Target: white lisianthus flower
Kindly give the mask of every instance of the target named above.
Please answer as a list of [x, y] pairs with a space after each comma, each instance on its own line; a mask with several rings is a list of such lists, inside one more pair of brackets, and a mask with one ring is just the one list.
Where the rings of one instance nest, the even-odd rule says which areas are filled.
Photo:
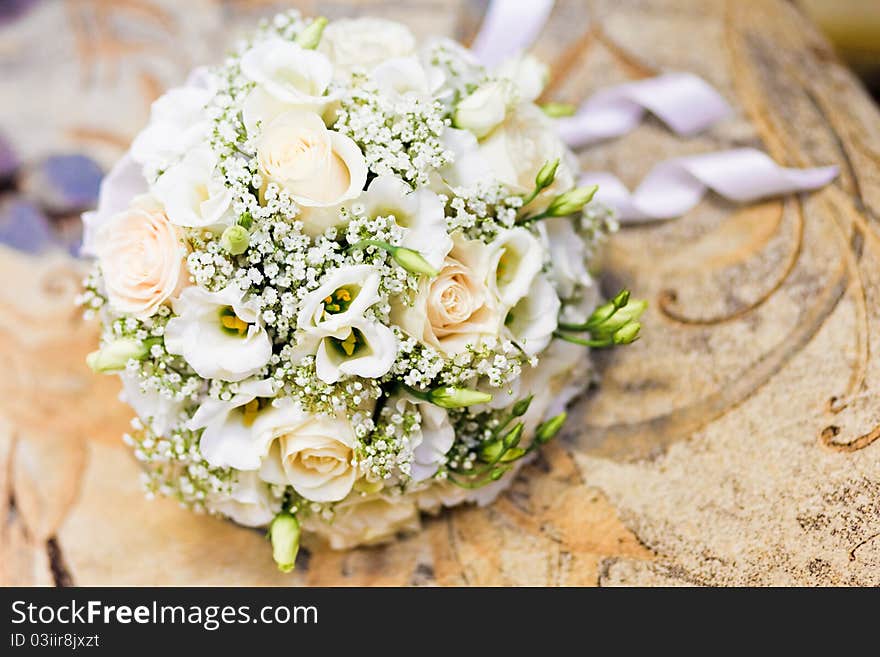
[[171, 167], [161, 175], [153, 187], [154, 194], [164, 206], [170, 220], [176, 225], [188, 227], [228, 226], [232, 221], [230, 210], [232, 192], [224, 183], [222, 176], [217, 172], [217, 158], [209, 146], [203, 145], [188, 152], [181, 161]]
[[515, 193], [528, 194], [533, 190], [536, 175], [544, 164], [560, 159], [553, 184], [543, 190], [528, 207], [534, 211], [539, 211], [545, 208], [553, 198], [574, 186], [573, 172], [576, 168], [573, 156], [558, 136], [549, 118], [536, 106], [524, 103], [508, 114], [504, 122], [493, 131], [480, 145], [480, 152], [491, 168], [494, 178], [511, 188]]
[[455, 439], [455, 431], [450, 421], [446, 410], [429, 402], [417, 399], [408, 395], [400, 397], [394, 402], [394, 406], [402, 415], [410, 405], [416, 406], [421, 418], [420, 429], [410, 439], [413, 446], [411, 466], [411, 476], [414, 482], [424, 481], [435, 475], [439, 467], [445, 460], [446, 455], [452, 447]]
[[373, 217], [393, 215], [396, 223], [404, 229], [401, 246], [417, 251], [437, 270], [441, 267], [444, 259], [452, 247], [452, 239], [448, 236], [444, 207], [438, 195], [424, 187], [414, 190], [404, 181], [393, 176], [378, 176], [372, 182], [360, 201], [364, 206], [368, 216]]
[[259, 414], [253, 424], [253, 442], [265, 455], [259, 471], [261, 478], [269, 483], [292, 486], [297, 493], [313, 502], [332, 502], [344, 499], [351, 491], [358, 474], [357, 468], [353, 464], [356, 438], [350, 422], [343, 414], [335, 417], [305, 413], [297, 404], [289, 403], [269, 408]]
[[228, 401], [211, 398], [204, 399], [187, 424], [187, 429], [194, 430], [203, 429], [199, 445], [200, 452], [209, 464], [215, 467], [230, 467], [242, 470], [255, 470], [259, 468], [265, 454], [263, 449], [259, 448], [252, 439], [252, 426], [261, 407], [265, 405], [265, 400], [275, 397], [275, 385], [271, 379], [265, 380], [247, 380], [238, 384], [237, 391]]
[[313, 50], [304, 49], [295, 43], [278, 38], [260, 42], [247, 51], [241, 58], [241, 70], [244, 77], [256, 83], [243, 103], [243, 120], [249, 134], [255, 134], [259, 122], [265, 127], [269, 122], [283, 112], [293, 109], [307, 110], [320, 114], [334, 98], [326, 94], [333, 76], [333, 66], [325, 55]]
[[199, 376], [208, 379], [214, 378], [234, 382], [241, 381], [257, 373], [268, 363], [272, 353], [272, 344], [258, 315], [255, 301], [244, 301], [242, 291], [232, 285], [218, 292], [210, 292], [195, 286], [187, 288], [173, 304], [175, 315], [167, 324], [164, 338], [166, 350], [170, 353], [181, 355]]
[[119, 398], [132, 407], [139, 418], [158, 436], [167, 436], [169, 431], [180, 423], [186, 404], [156, 390], [149, 388], [145, 389], [139, 377], [135, 374], [125, 371], [120, 371], [120, 378], [123, 386]]
[[538, 230], [544, 239], [548, 251], [551, 264], [548, 274], [556, 289], [562, 298], [567, 298], [571, 297], [577, 286], [591, 286], [592, 280], [586, 268], [586, 247], [582, 239], [574, 229], [570, 219], [563, 217], [545, 219], [538, 223]]
[[548, 67], [533, 56], [526, 53], [506, 60], [495, 72], [497, 76], [511, 81], [515, 86], [519, 102], [534, 102], [542, 93], [549, 77]]
[[187, 86], [171, 89], [152, 103], [150, 115], [150, 121], [146, 128], [134, 138], [130, 151], [132, 159], [152, 171], [160, 169], [190, 150], [204, 143], [212, 125], [204, 109], [213, 96], [213, 90], [202, 86]]
[[397, 340], [389, 327], [364, 318], [364, 311], [380, 299], [378, 292], [379, 272], [371, 265], [359, 265], [339, 269], [333, 272], [323, 284], [304, 299], [297, 322], [306, 335], [299, 351], [304, 354], [316, 354], [316, 374], [325, 383], [334, 383], [344, 376], [349, 375], [377, 378], [388, 372], [397, 354]]
[[299, 218], [304, 222], [304, 231], [311, 235], [320, 234], [327, 226], [326, 213], [319, 211], [315, 226], [310, 225], [308, 210], [325, 208], [331, 211], [341, 203], [357, 198], [362, 193], [367, 177], [367, 165], [363, 154], [355, 142], [348, 137], [326, 128], [322, 119], [317, 114], [300, 110], [292, 110], [279, 115], [266, 126], [257, 142], [257, 158], [261, 172], [267, 182], [275, 182], [293, 198], [305, 210]]
[[456, 128], [465, 129], [472, 133], [479, 139], [485, 137], [504, 121], [511, 94], [506, 81], [500, 80], [493, 80], [483, 84], [457, 104], [453, 117], [453, 124]]
[[[443, 183], [451, 188], [460, 187], [469, 187], [492, 179], [494, 176], [491, 164], [482, 151], [475, 135], [466, 130], [447, 127], [441, 137], [444, 148], [450, 151], [453, 155], [453, 160], [439, 171], [439, 176]], [[438, 191], [443, 192], [443, 185], [440, 185]]]
[[544, 252], [540, 241], [528, 230], [522, 227], [516, 227], [502, 232], [489, 246], [492, 256], [489, 284], [501, 304], [507, 308], [512, 307], [528, 293], [536, 276], [543, 266]]
[[240, 525], [251, 527], [263, 527], [269, 524], [282, 507], [280, 501], [271, 493], [269, 485], [260, 479], [256, 472], [238, 472], [237, 477], [228, 494], [209, 494], [205, 501], [206, 506], [209, 511], [227, 516]]
[[420, 526], [418, 511], [414, 500], [407, 496], [374, 495], [370, 496], [352, 496], [334, 507], [334, 516], [330, 522], [307, 516], [302, 523], [304, 528], [321, 536], [327, 541], [332, 549], [342, 550], [361, 545], [373, 545], [390, 540], [397, 534], [417, 531]]
[[558, 325], [558, 316], [561, 304], [555, 290], [545, 276], [539, 274], [533, 280], [530, 290], [508, 313], [505, 324], [513, 339], [528, 356], [536, 355], [545, 349], [550, 342]]
[[96, 232], [89, 245], [97, 257], [104, 280], [108, 302], [116, 312], [142, 318], [151, 316], [162, 306], [189, 284], [185, 260], [187, 249], [182, 233], [169, 219], [156, 200], [148, 196], [136, 197], [130, 207], [107, 220]]
[[148, 184], [142, 173], [142, 168], [132, 157], [130, 153], [126, 153], [111, 169], [101, 182], [98, 203], [96, 210], [84, 213], [82, 217], [84, 228], [81, 255], [95, 257], [95, 240], [98, 230], [116, 215], [129, 207], [133, 199], [148, 192]]
[[410, 56], [415, 53], [416, 43], [415, 38], [405, 26], [399, 23], [382, 19], [364, 17], [364, 18], [333, 20], [324, 31], [317, 50], [328, 56], [334, 67], [334, 75], [337, 80], [347, 80], [355, 70], [360, 69], [368, 71], [385, 61], [394, 58]]
[[498, 337], [505, 314], [488, 283], [492, 278], [493, 253], [486, 244], [456, 235], [453, 239], [454, 246], [438, 275], [432, 279], [423, 278], [412, 307], [395, 300], [392, 309], [392, 320], [408, 334], [447, 355], [453, 355], [464, 351], [468, 345], [478, 345], [484, 337]]
[[385, 61], [377, 66], [370, 75], [371, 80], [375, 83], [379, 91], [390, 98], [398, 98], [408, 96], [413, 96], [424, 99], [432, 98], [439, 89], [442, 82], [442, 76], [437, 70], [426, 70], [416, 57], [399, 57]]

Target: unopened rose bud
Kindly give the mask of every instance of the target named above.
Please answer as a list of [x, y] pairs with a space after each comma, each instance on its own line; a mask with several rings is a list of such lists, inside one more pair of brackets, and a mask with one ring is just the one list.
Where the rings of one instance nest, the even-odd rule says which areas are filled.
[[454, 127], [468, 130], [478, 138], [483, 138], [504, 120], [507, 109], [507, 92], [504, 85], [498, 81], [492, 81], [482, 85], [458, 103], [453, 116], [453, 123]]
[[324, 30], [328, 23], [327, 17], [318, 17], [301, 32], [295, 39], [295, 43], [304, 49], [315, 50], [319, 44]]
[[269, 534], [273, 550], [273, 557], [280, 571], [286, 573], [292, 571], [295, 567], [295, 562], [299, 547], [300, 526], [296, 518], [288, 512], [280, 512], [273, 520], [269, 529]]
[[541, 105], [542, 111], [548, 116], [552, 118], [557, 118], [568, 117], [574, 115], [576, 111], [576, 106], [572, 104], [566, 103], [551, 102]]
[[493, 399], [491, 394], [471, 389], [451, 387], [444, 387], [431, 390], [426, 397], [428, 401], [438, 406], [449, 409], [466, 407], [483, 403], [487, 403]]
[[570, 215], [581, 210], [583, 206], [590, 202], [598, 189], [597, 185], [577, 187], [556, 197], [550, 204], [545, 212], [546, 216], [557, 217]]
[[401, 267], [411, 273], [425, 275], [431, 277], [435, 277], [438, 273], [422, 255], [417, 251], [403, 247], [397, 247], [392, 250], [392, 257]]
[[540, 424], [536, 430], [535, 439], [538, 443], [544, 444], [550, 441], [560, 431], [566, 420], [567, 414], [563, 412]]
[[102, 348], [87, 355], [86, 360], [87, 364], [94, 372], [105, 373], [123, 370], [130, 359], [141, 360], [148, 356], [150, 345], [141, 341], [124, 338], [109, 343]]
[[232, 255], [240, 255], [248, 248], [249, 242], [249, 234], [246, 228], [240, 225], [236, 224], [226, 228], [221, 236], [221, 245], [226, 251]]

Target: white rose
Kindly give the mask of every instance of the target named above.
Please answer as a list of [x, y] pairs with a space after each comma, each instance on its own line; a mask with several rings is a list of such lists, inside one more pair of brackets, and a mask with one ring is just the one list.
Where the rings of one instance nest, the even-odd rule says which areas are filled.
[[126, 153], [121, 159], [117, 161], [101, 182], [97, 210], [83, 213], [82, 217], [84, 230], [81, 255], [95, 257], [95, 240], [98, 230], [116, 215], [127, 209], [135, 197], [145, 194], [148, 190], [148, 184], [142, 173], [142, 167], [131, 157], [130, 153]]
[[590, 286], [593, 282], [586, 268], [586, 246], [575, 230], [570, 219], [563, 217], [545, 219], [538, 223], [538, 229], [544, 238], [547, 248], [551, 265], [548, 274], [560, 296], [564, 298], [571, 297], [578, 286]]
[[528, 207], [534, 211], [539, 211], [545, 208], [554, 197], [574, 186], [574, 157], [558, 136], [549, 118], [536, 106], [524, 103], [508, 114], [504, 122], [480, 143], [480, 151], [492, 169], [494, 177], [517, 193], [527, 194], [533, 190], [536, 175], [545, 163], [560, 159], [554, 183], [543, 191]]
[[148, 126], [136, 136], [131, 147], [131, 155], [134, 160], [151, 171], [156, 171], [166, 166], [191, 149], [204, 142], [212, 125], [204, 109], [214, 94], [213, 89], [202, 86], [186, 86], [171, 89], [152, 103]]
[[261, 461], [260, 476], [264, 481], [280, 485], [290, 485], [307, 500], [318, 502], [331, 502], [341, 500], [350, 493], [358, 473], [352, 464], [356, 439], [350, 422], [343, 416], [332, 417], [308, 414], [295, 404], [289, 403], [267, 409], [258, 416], [253, 425], [253, 440], [268, 456]]
[[209, 511], [223, 514], [239, 524], [250, 527], [263, 527], [269, 524], [280, 509], [280, 501], [272, 494], [268, 485], [259, 478], [256, 472], [237, 472], [236, 480], [232, 485], [231, 490], [228, 494], [212, 493], [206, 497], [206, 506]]
[[393, 176], [378, 176], [372, 182], [360, 201], [364, 206], [368, 216], [373, 217], [393, 215], [396, 223], [404, 230], [401, 245], [419, 252], [435, 269], [439, 269], [452, 247], [452, 240], [448, 234], [444, 206], [438, 195], [424, 187], [414, 190], [404, 181]]
[[107, 220], [96, 232], [90, 245], [98, 259], [110, 306], [117, 312], [143, 318], [153, 314], [189, 283], [185, 261], [187, 248], [179, 228], [172, 224], [159, 204], [147, 195], [135, 199], [130, 207]]
[[510, 92], [505, 82], [495, 80], [483, 84], [457, 104], [453, 117], [453, 126], [470, 131], [479, 139], [485, 137], [504, 121], [510, 99]]
[[207, 145], [202, 145], [188, 152], [181, 161], [171, 167], [161, 175], [153, 187], [153, 191], [159, 201], [164, 205], [169, 218], [176, 225], [187, 227], [203, 227], [228, 225], [232, 223], [230, 211], [232, 193], [217, 170], [217, 157]]
[[[353, 140], [337, 132], [328, 130], [317, 114], [300, 110], [292, 110], [279, 115], [266, 126], [257, 142], [257, 157], [260, 169], [267, 182], [275, 182], [301, 206], [308, 208], [328, 208], [358, 197], [363, 190], [367, 176], [367, 168], [364, 156]], [[308, 232], [308, 215], [302, 217]]]
[[348, 549], [361, 545], [374, 545], [391, 539], [397, 534], [417, 531], [421, 527], [415, 501], [407, 496], [373, 495], [375, 496], [352, 496], [334, 507], [334, 517], [328, 522], [320, 518], [308, 517], [303, 521], [304, 529], [322, 536], [329, 544], [331, 548], [339, 550]]
[[275, 387], [272, 379], [264, 380], [247, 380], [238, 384], [236, 393], [230, 399], [225, 401], [209, 397], [203, 400], [187, 424], [187, 428], [194, 431], [203, 429], [199, 444], [199, 450], [207, 462], [214, 467], [230, 467], [245, 471], [259, 469], [268, 447], [257, 445], [253, 439], [252, 426], [260, 409], [266, 405], [266, 400], [275, 397]]
[[528, 293], [509, 311], [505, 325], [513, 340], [530, 356], [538, 354], [545, 349], [550, 342], [558, 325], [558, 317], [561, 303], [553, 287], [543, 274], [535, 277]]
[[181, 355], [199, 376], [207, 379], [214, 378], [231, 382], [241, 381], [259, 372], [268, 362], [272, 354], [272, 344], [258, 316], [257, 307], [253, 301], [244, 302], [242, 291], [232, 285], [223, 290], [213, 293], [195, 286], [187, 288], [173, 304], [175, 315], [167, 324], [164, 339], [166, 348], [169, 353]]
[[379, 272], [369, 264], [339, 268], [331, 273], [318, 289], [308, 294], [303, 301], [297, 323], [298, 327], [305, 332], [305, 337], [298, 350], [300, 354], [314, 354], [316, 358], [316, 374], [325, 383], [334, 383], [345, 375], [355, 375], [375, 379], [387, 373], [397, 356], [397, 340], [389, 327], [364, 318], [364, 311], [378, 301]]
[[415, 51], [416, 41], [411, 32], [402, 24], [388, 20], [373, 18], [357, 18], [332, 21], [324, 31], [317, 50], [328, 56], [333, 64], [336, 79], [346, 80], [355, 69], [363, 69], [368, 71], [388, 59], [411, 56]]
[[243, 119], [248, 133], [253, 135], [259, 122], [264, 126], [280, 114], [291, 109], [309, 110], [321, 114], [329, 103], [335, 99], [326, 94], [333, 76], [333, 67], [326, 56], [313, 50], [307, 50], [294, 43], [278, 38], [260, 42], [245, 53], [241, 59], [241, 70], [244, 77], [256, 83], [255, 87], [250, 91], [243, 104]]
[[495, 72], [499, 77], [510, 80], [515, 86], [517, 92], [518, 100], [522, 102], [534, 102], [541, 94], [548, 81], [549, 71], [547, 66], [532, 55], [524, 54], [506, 60]]
[[144, 424], [158, 436], [167, 436], [171, 429], [178, 425], [183, 415], [185, 404], [150, 386], [135, 374], [122, 371], [119, 376], [122, 382], [121, 400], [131, 406]]
[[455, 236], [454, 246], [437, 277], [431, 279], [423, 278], [413, 306], [407, 306], [395, 301], [392, 311], [392, 320], [411, 336], [448, 355], [459, 353], [469, 345], [478, 345], [485, 336], [498, 336], [504, 317], [503, 310], [489, 286], [493, 255], [488, 246], [482, 243]]

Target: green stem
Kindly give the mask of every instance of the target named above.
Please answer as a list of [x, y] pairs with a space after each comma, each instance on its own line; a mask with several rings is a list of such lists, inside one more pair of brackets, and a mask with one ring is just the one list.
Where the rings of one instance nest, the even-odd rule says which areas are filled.
[[549, 217], [550, 216], [546, 211], [535, 215], [520, 219], [515, 222], [516, 225], [527, 225], [536, 221]]
[[381, 249], [393, 255], [393, 254], [397, 247], [395, 247], [385, 242], [371, 239], [364, 239], [348, 247], [347, 251], [350, 252], [357, 250], [363, 249], [369, 246], [373, 246]]
[[565, 341], [583, 346], [596, 348], [609, 346], [608, 341], [585, 339], [574, 337], [557, 331], [554, 332], [554, 336]]

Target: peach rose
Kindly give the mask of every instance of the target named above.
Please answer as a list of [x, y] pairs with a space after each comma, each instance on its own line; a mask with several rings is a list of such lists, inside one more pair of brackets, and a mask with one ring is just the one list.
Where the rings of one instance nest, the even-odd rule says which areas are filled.
[[103, 277], [110, 306], [117, 312], [142, 318], [150, 316], [162, 305], [189, 283], [185, 262], [187, 248], [177, 227], [171, 223], [160, 205], [149, 197], [139, 197], [125, 210], [113, 216], [97, 231], [93, 245]]
[[491, 250], [481, 242], [466, 240], [456, 235], [453, 248], [438, 275], [432, 279], [423, 278], [420, 289], [412, 306], [396, 305], [391, 319], [410, 335], [448, 355], [459, 353], [465, 349], [468, 344], [477, 345], [483, 337], [498, 336], [502, 326], [503, 310], [488, 284], [493, 259]]

